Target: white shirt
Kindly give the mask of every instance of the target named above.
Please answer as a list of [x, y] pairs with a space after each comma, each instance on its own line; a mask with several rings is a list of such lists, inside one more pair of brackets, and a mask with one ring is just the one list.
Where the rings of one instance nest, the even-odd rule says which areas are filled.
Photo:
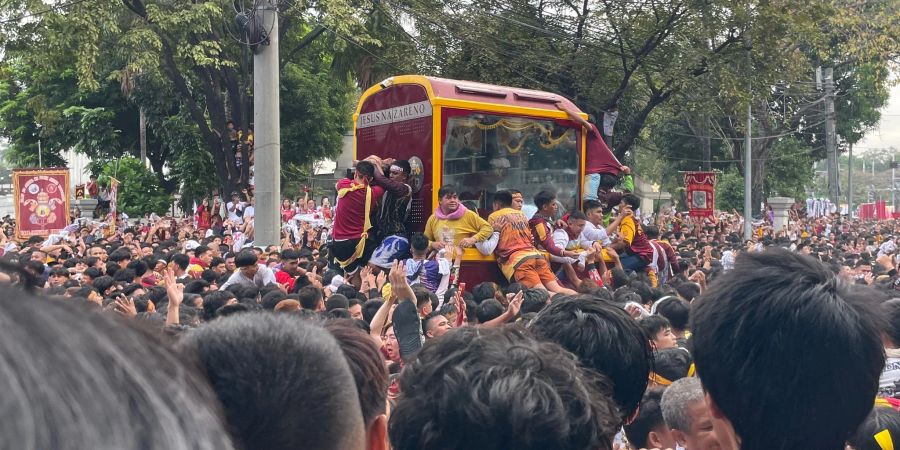
[[244, 208], [244, 212], [243, 217], [245, 219], [249, 219], [254, 217], [255, 213], [255, 208], [253, 205], [249, 205]]
[[[238, 223], [242, 223], [242, 219], [237, 215], [237, 211], [242, 211], [245, 207], [243, 202], [239, 202], [236, 204], [232, 202], [228, 202], [226, 206], [227, 213], [228, 215], [228, 219], [234, 222]], [[234, 210], [231, 209], [234, 208]]]
[[886, 355], [885, 367], [880, 377], [879, 384], [879, 396], [888, 397], [893, 397], [900, 392], [900, 388], [897, 384], [900, 380], [900, 349], [885, 349]]
[[[555, 229], [552, 235], [553, 241], [558, 248], [571, 251], [575, 251], [582, 250], [582, 253], [591, 247], [592, 243], [591, 241], [586, 241], [582, 239], [583, 234], [575, 239], [570, 239], [568, 232], [564, 229]], [[559, 257], [554, 255], [550, 255], [551, 261], [561, 263], [576, 263], [577, 259], [566, 257]]]
[[611, 244], [611, 240], [604, 228], [596, 226], [587, 220], [585, 226], [581, 234], [580, 238], [587, 241], [600, 242], [603, 246], [607, 246]]
[[271, 283], [277, 283], [274, 272], [266, 266], [262, 264], [258, 264], [258, 270], [255, 276], [251, 279], [245, 277], [239, 269], [235, 271], [223, 285], [219, 289], [223, 290], [229, 286], [235, 284], [246, 286], [253, 286], [261, 288]]

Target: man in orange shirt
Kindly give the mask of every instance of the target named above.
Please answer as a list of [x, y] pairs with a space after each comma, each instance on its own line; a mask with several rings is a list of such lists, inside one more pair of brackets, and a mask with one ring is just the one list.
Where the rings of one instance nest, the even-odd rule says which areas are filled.
[[520, 211], [512, 207], [513, 201], [512, 193], [508, 191], [500, 191], [494, 194], [494, 204], [495, 210], [488, 218], [488, 222], [499, 236], [494, 253], [501, 270], [508, 280], [518, 282], [529, 288], [537, 288], [568, 295], [576, 295], [576, 292], [561, 286], [543, 254], [535, 248], [527, 217]]

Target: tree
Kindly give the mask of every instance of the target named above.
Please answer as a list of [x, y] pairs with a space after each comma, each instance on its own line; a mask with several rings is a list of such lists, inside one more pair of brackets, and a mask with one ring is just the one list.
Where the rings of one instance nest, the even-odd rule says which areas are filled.
[[[155, 149], [177, 152], [169, 155], [158, 154], [153, 166], [162, 180], [164, 162], [176, 159], [180, 149], [160, 139], [165, 133], [160, 128], [168, 119], [179, 114], [188, 120], [211, 160], [220, 186], [228, 190], [247, 184], [247, 165], [238, 170], [226, 130], [226, 122], [231, 120], [245, 132], [250, 127], [252, 106], [252, 55], [249, 48], [231, 39], [229, 33], [234, 33], [232, 9], [242, 3], [222, 0], [183, 2], [167, 0], [122, 0], [95, 4], [77, 3], [35, 15], [33, 20], [9, 21], [2, 25], [7, 39], [3, 42], [4, 60], [32, 68], [36, 76], [15, 78], [16, 89], [27, 92], [46, 85], [47, 77], [38, 74], [37, 67], [52, 74], [66, 73], [78, 96], [105, 93], [118, 88], [119, 105], [130, 107], [135, 125], [139, 106], [148, 111]], [[376, 41], [367, 36], [359, 10], [365, 10], [365, 5], [355, 5], [343, 0], [328, 0], [314, 3], [298, 2], [283, 3], [280, 13], [280, 38], [289, 58], [309, 57], [330, 60], [328, 48], [319, 47], [320, 54], [302, 54], [320, 36], [328, 37], [331, 45], [342, 49], [343, 40], [322, 33], [323, 28], [368, 44]], [[0, 14], [15, 17], [23, 11], [35, 13], [47, 7], [37, 2], [0, 5]], [[118, 116], [105, 105], [103, 110], [72, 109], [72, 121], [81, 120], [86, 113], [90, 119], [110, 119]], [[15, 139], [26, 144], [36, 141], [34, 130], [24, 129]], [[76, 102], [60, 102], [55, 105], [87, 107]], [[352, 87], [349, 83], [339, 82], [346, 94]], [[315, 98], [320, 92], [307, 92], [302, 95]], [[246, 145], [242, 147], [244, 161], [248, 160]], [[133, 153], [137, 145], [127, 145], [127, 149]], [[44, 124], [44, 133], [50, 133], [50, 125]], [[336, 146], [330, 141], [324, 153]], [[287, 158], [304, 159], [303, 154]], [[284, 65], [289, 72], [291, 60]], [[64, 134], [54, 127], [52, 132]]]
[[123, 211], [131, 217], [141, 217], [147, 213], [165, 214], [171, 205], [172, 199], [159, 184], [154, 174], [147, 169], [138, 158], [130, 157], [125, 157], [115, 161], [109, 161], [102, 165], [98, 182], [108, 185], [110, 176], [120, 181], [117, 196], [117, 209]]

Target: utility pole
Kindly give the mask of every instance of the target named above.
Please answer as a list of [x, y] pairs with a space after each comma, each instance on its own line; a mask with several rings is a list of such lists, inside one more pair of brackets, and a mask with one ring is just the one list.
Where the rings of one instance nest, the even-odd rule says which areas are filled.
[[38, 140], [38, 167], [42, 169], [42, 145], [40, 137]]
[[748, 100], [747, 115], [747, 123], [745, 139], [744, 157], [745, 159], [744, 166], [744, 226], [743, 230], [744, 234], [744, 240], [746, 241], [751, 239], [752, 232], [751, 228], [752, 212], [751, 157], [752, 105]]
[[852, 218], [853, 212], [853, 188], [852, 184], [853, 162], [853, 142], [849, 142], [848, 159], [848, 182], [847, 189], [848, 213], [848, 217]]
[[834, 89], [833, 68], [824, 68], [823, 72], [825, 96], [826, 118], [826, 149], [827, 155], [828, 177], [829, 199], [834, 204], [839, 204], [840, 191], [838, 169], [835, 108], [834, 105]]
[[281, 242], [280, 235], [280, 115], [279, 36], [277, 3], [273, 0], [263, 0], [258, 3], [255, 13], [260, 27], [267, 34], [266, 41], [258, 46], [254, 58], [254, 102], [255, 164], [255, 230], [254, 245], [259, 246], [277, 245]]
[[895, 161], [895, 156], [896, 155], [892, 154], [891, 169], [891, 200], [892, 212], [896, 210], [895, 194], [896, 180], [895, 182], [896, 169], [897, 165]]

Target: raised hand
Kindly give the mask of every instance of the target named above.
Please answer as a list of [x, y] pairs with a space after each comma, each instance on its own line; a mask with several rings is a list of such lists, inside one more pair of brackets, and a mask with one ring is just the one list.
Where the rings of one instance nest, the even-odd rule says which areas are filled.
[[379, 291], [382, 289], [387, 280], [387, 276], [386, 271], [380, 271], [376, 278], [376, 286]]
[[115, 311], [122, 315], [122, 316], [131, 318], [136, 317], [137, 311], [135, 306], [133, 300], [129, 299], [120, 293], [119, 296], [115, 301]]
[[164, 281], [169, 302], [169, 307], [177, 307], [181, 305], [184, 295], [184, 285], [177, 283], [173, 268], [167, 268]]
[[520, 310], [524, 297], [523, 291], [519, 291], [510, 301], [507, 307], [507, 312], [510, 318], [514, 318], [519, 314]]

